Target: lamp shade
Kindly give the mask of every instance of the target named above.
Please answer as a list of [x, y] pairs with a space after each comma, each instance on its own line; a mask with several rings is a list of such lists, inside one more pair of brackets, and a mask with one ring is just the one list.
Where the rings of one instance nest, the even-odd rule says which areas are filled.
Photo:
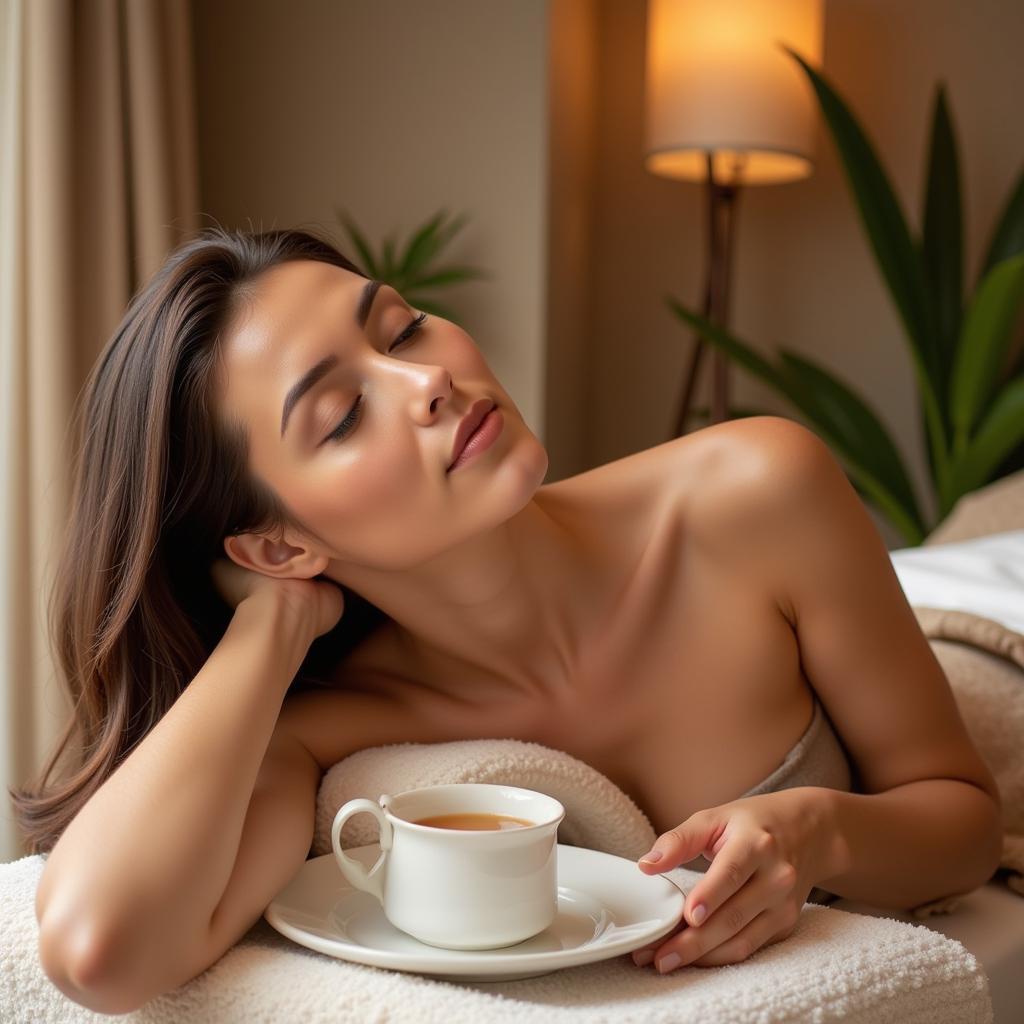
[[713, 174], [719, 184], [771, 184], [798, 180], [811, 174], [816, 107], [810, 84], [800, 66], [779, 44], [789, 45], [811, 64], [820, 64], [823, 33], [823, 0], [648, 0], [646, 71], [646, 108], [645, 167], [654, 174], [697, 182], [707, 180], [706, 151], [713, 151]]

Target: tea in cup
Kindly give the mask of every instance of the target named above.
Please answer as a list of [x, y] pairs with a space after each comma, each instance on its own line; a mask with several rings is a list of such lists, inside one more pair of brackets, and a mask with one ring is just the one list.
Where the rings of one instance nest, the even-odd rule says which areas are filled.
[[[557, 829], [566, 812], [559, 801], [542, 793], [518, 787], [477, 783], [455, 783], [381, 795], [378, 802], [362, 798], [350, 800], [338, 810], [331, 828], [332, 848], [342, 872], [352, 885], [377, 897], [390, 924], [428, 945], [457, 950], [497, 949], [521, 942], [549, 928], [557, 914]], [[381, 855], [370, 870], [340, 849], [340, 833], [346, 819], [359, 812], [373, 813], [380, 826]]]

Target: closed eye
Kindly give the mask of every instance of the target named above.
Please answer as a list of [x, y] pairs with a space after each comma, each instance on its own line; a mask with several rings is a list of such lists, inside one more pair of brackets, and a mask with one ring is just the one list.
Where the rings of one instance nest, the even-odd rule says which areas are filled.
[[[359, 395], [352, 407], [341, 422], [316, 446], [319, 447], [328, 441], [339, 441], [349, 434], [357, 421], [361, 410], [363, 396]], [[406, 340], [416, 334], [426, 321], [428, 315], [422, 311], [399, 335], [388, 349], [389, 353]]]

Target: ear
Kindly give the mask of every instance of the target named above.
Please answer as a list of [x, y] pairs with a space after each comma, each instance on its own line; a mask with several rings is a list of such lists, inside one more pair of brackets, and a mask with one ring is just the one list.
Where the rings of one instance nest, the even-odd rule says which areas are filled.
[[326, 569], [329, 559], [325, 556], [315, 554], [308, 549], [290, 544], [283, 540], [276, 541], [264, 536], [252, 533], [224, 537], [224, 549], [229, 558], [243, 568], [261, 573], [278, 579], [311, 578], [320, 574]]

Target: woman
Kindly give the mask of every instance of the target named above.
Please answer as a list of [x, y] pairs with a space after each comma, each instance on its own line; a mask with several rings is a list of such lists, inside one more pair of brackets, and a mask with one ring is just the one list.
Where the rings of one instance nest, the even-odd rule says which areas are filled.
[[[51, 851], [39, 886], [40, 956], [48, 975], [72, 998], [101, 1012], [125, 1012], [201, 973], [248, 930], [308, 855], [321, 772], [357, 749], [388, 743], [512, 737], [560, 748], [596, 766], [639, 803], [660, 836], [638, 868], [650, 874], [700, 859], [711, 866], [689, 895], [679, 929], [635, 956], [660, 968], [733, 963], [788, 935], [812, 890], [904, 907], [982, 885], [999, 863], [999, 795], [958, 714], [950, 689], [900, 589], [882, 541], [841, 469], [813, 432], [777, 416], [719, 424], [566, 480], [543, 486], [548, 457], [464, 330], [411, 308], [394, 288], [370, 281], [328, 243], [299, 230], [242, 235], [215, 229], [180, 247], [132, 303], [85, 385], [74, 503], [55, 599], [55, 635], [76, 715], [35, 793], [14, 793], [17, 814], [35, 852]], [[856, 782], [848, 787], [809, 773], [775, 789], [776, 770], [815, 728]], [[65, 747], [73, 752], [58, 785], [47, 781]]]

